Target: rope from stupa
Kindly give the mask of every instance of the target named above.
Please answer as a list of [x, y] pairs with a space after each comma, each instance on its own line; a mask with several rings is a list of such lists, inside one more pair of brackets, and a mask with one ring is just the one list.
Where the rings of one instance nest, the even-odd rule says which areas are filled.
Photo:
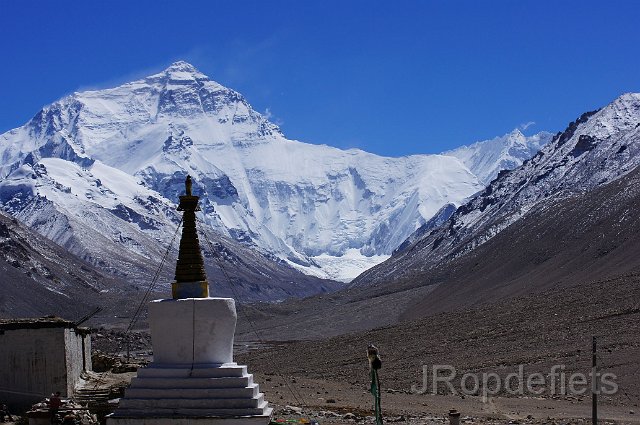
[[[125, 340], [129, 340], [128, 336], [137, 322], [143, 307], [146, 303], [150, 295], [155, 288], [164, 265], [169, 255], [182, 224], [182, 218], [176, 227], [176, 229], [153, 277], [149, 285], [146, 290], [144, 295], [135, 311], [133, 316], [127, 328], [124, 333]], [[106, 374], [110, 372], [108, 370], [99, 374], [93, 389], [95, 390], [100, 385], [106, 382]], [[112, 357], [116, 357], [119, 350], [116, 348], [112, 348], [112, 350], [106, 354]]]
[[[200, 224], [200, 230], [203, 235], [211, 253], [223, 274], [232, 292], [235, 299], [239, 301], [240, 299], [235, 287], [232, 282], [230, 277], [225, 268], [221, 256], [216, 255], [216, 251], [206, 232], [203, 228], [203, 222], [199, 219], [197, 224]], [[283, 381], [291, 393], [296, 403], [306, 408], [307, 406], [306, 402], [300, 392], [294, 389], [286, 379]], [[255, 324], [242, 308], [239, 308], [239, 310], [249, 324], [259, 342], [263, 345], [267, 344], [263, 338], [260, 335]]]

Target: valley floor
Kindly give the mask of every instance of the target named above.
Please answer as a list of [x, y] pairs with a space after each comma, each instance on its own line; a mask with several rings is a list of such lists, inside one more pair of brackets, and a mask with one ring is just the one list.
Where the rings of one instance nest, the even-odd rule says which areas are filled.
[[[268, 349], [253, 350], [238, 355], [238, 361], [249, 365], [250, 369], [271, 382], [293, 379], [297, 382], [291, 386], [299, 391], [310, 405], [328, 410], [356, 409], [363, 412], [371, 409], [372, 397], [367, 391], [369, 380], [366, 347], [372, 342], [379, 347], [383, 364], [380, 374], [383, 388], [384, 405], [389, 413], [414, 416], [445, 415], [451, 407], [465, 415], [500, 419], [533, 417], [544, 422], [548, 416], [565, 423], [567, 418], [588, 418], [590, 414], [589, 390], [583, 395], [558, 395], [559, 390], [552, 394], [548, 384], [541, 395], [510, 396], [503, 389], [489, 403], [481, 403], [480, 392], [470, 396], [412, 394], [412, 385], [422, 386], [424, 366], [450, 365], [456, 369], [455, 390], [460, 392], [460, 376], [466, 373], [495, 373], [503, 380], [522, 365], [526, 377], [533, 373], [542, 373], [548, 381], [552, 366], [561, 367], [567, 381], [572, 373], [589, 373], [591, 365], [591, 342], [594, 335], [598, 338], [598, 362], [601, 373], [613, 373], [619, 389], [614, 395], [600, 395], [601, 415], [619, 423], [640, 421], [640, 360], [640, 275], [628, 275], [604, 281], [586, 283], [551, 290], [473, 309], [439, 314], [378, 329], [319, 339], [278, 344]], [[277, 403], [280, 396], [287, 403], [295, 403], [288, 388], [280, 384], [271, 400]], [[336, 403], [325, 403], [328, 398], [335, 399]], [[331, 322], [332, 316], [327, 313], [326, 320]]]
[[[520, 398], [492, 397], [485, 404], [480, 397], [464, 397], [449, 395], [418, 395], [390, 389], [383, 390], [382, 399], [383, 412], [386, 423], [396, 422], [411, 425], [449, 424], [448, 412], [455, 407], [461, 414], [461, 423], [474, 424], [570, 424], [590, 424], [591, 402], [589, 397], [571, 400], [556, 400], [544, 397]], [[256, 378], [270, 403], [275, 406], [275, 417], [293, 419], [302, 417], [315, 419], [321, 424], [373, 423], [373, 399], [366, 386], [344, 382], [279, 376], [258, 374]], [[599, 406], [599, 423], [640, 424], [640, 415], [636, 406], [606, 403]]]
[[[379, 347], [383, 364], [380, 373], [383, 409], [388, 422], [396, 421], [411, 424], [448, 423], [444, 419], [451, 408], [461, 411], [463, 423], [545, 423], [549, 424], [589, 423], [591, 411], [590, 386], [582, 395], [552, 391], [547, 384], [534, 388], [543, 390], [540, 396], [525, 392], [521, 395], [511, 395], [502, 389], [483, 402], [480, 389], [471, 395], [460, 395], [462, 374], [495, 373], [503, 383], [509, 373], [517, 373], [521, 364], [525, 378], [534, 373], [542, 373], [546, 383], [550, 381], [550, 372], [555, 365], [564, 375], [564, 383], [575, 373], [589, 374], [592, 359], [591, 350], [592, 336], [597, 336], [599, 372], [613, 374], [619, 391], [599, 397], [601, 423], [640, 423], [640, 274], [632, 274], [605, 280], [561, 287], [508, 300], [398, 323], [371, 330], [357, 330], [337, 336], [334, 324], [349, 320], [344, 304], [335, 304], [336, 312], [325, 306], [334, 304], [323, 298], [325, 308], [314, 313], [297, 312], [295, 304], [277, 306], [270, 314], [268, 309], [239, 314], [239, 329], [248, 328], [245, 322], [249, 316], [260, 325], [276, 319], [279, 324], [293, 323], [296, 337], [300, 338], [300, 329], [307, 327], [309, 340], [287, 340], [286, 326], [278, 327], [278, 334], [258, 331], [253, 343], [247, 343], [252, 332], [241, 334], [236, 349], [236, 361], [248, 365], [279, 417], [314, 417], [321, 423], [371, 422], [373, 399], [368, 391], [369, 378], [366, 348], [372, 342]], [[416, 394], [412, 387], [421, 388], [423, 381], [423, 367], [448, 364], [455, 369], [454, 389], [458, 395], [438, 386], [437, 394]], [[107, 352], [125, 347], [118, 334], [103, 331], [102, 338], [96, 338], [96, 346]], [[132, 349], [148, 354], [148, 339], [135, 337], [140, 344]], [[355, 320], [363, 320], [374, 310], [364, 310]]]

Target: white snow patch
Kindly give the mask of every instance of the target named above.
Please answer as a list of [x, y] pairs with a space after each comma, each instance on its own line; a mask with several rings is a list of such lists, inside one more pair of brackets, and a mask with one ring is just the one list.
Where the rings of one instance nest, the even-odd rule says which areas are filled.
[[293, 266], [306, 273], [315, 275], [322, 278], [327, 278], [348, 283], [366, 270], [388, 259], [391, 255], [374, 255], [369, 257], [364, 255], [357, 249], [349, 249], [341, 256], [334, 256], [327, 254], [322, 254], [310, 258], [320, 267], [303, 267], [293, 263], [289, 263]]

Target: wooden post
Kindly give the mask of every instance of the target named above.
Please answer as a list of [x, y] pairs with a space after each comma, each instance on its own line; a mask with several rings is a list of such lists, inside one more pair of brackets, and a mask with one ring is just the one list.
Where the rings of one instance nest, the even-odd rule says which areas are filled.
[[460, 425], [460, 413], [455, 409], [451, 409], [449, 412], [449, 421], [450, 425]]

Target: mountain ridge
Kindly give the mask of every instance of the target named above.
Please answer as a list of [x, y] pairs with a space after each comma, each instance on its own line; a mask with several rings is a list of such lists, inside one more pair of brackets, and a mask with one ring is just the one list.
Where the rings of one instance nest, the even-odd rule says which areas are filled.
[[573, 194], [583, 193], [622, 177], [636, 168], [640, 163], [637, 153], [640, 149], [640, 94], [629, 93], [621, 96], [602, 109], [583, 114], [562, 132], [557, 133], [545, 147], [520, 167], [510, 171], [503, 171], [482, 191], [461, 207], [444, 223], [384, 264], [369, 270], [356, 280], [380, 283], [387, 278], [399, 279], [414, 272], [422, 273], [440, 262], [447, 262], [471, 252], [532, 211], [549, 201], [567, 198]]
[[520, 129], [514, 129], [510, 133], [491, 139], [477, 142], [444, 152], [444, 154], [454, 156], [461, 160], [479, 179], [483, 184], [487, 185], [498, 176], [499, 171], [513, 169], [519, 167], [527, 159], [533, 156], [552, 139], [553, 134], [545, 131], [540, 132], [528, 137], [523, 134]]
[[[135, 211], [138, 222], [145, 222], [143, 232], [157, 240], [167, 240], [167, 233], [159, 230], [164, 220], [175, 221], [167, 211], [168, 201], [178, 198], [186, 174], [191, 174], [203, 201], [203, 221], [220, 234], [255, 248], [309, 274], [326, 277], [326, 270], [335, 270], [330, 276], [339, 279], [353, 277], [363, 269], [382, 260], [445, 204], [458, 204], [482, 187], [471, 172], [456, 157], [437, 155], [419, 155], [387, 159], [359, 150], [344, 150], [285, 139], [278, 127], [253, 110], [242, 95], [213, 81], [186, 62], [176, 62], [164, 71], [111, 89], [77, 92], [45, 107], [25, 125], [0, 136], [0, 173], [5, 180], [0, 187], [3, 209], [14, 212], [38, 191], [47, 192], [41, 184], [44, 179], [54, 189], [59, 185], [66, 187], [67, 198], [78, 197], [106, 202], [105, 196], [119, 191], [109, 186], [108, 175], [119, 175], [123, 172], [133, 177], [127, 184], [143, 186], [140, 197], [130, 196], [122, 207], [115, 204], [110, 207]], [[64, 160], [78, 167], [85, 181], [69, 180], [60, 166], [47, 180], [36, 169], [49, 161], [49, 157]], [[111, 226], [102, 233], [118, 240], [120, 232]], [[131, 233], [125, 236], [141, 247], [147, 243]], [[58, 206], [74, 202], [63, 196], [58, 196]], [[74, 213], [62, 213], [67, 218]]]
[[[570, 308], [574, 313], [566, 316], [574, 322], [585, 323], [581, 318], [594, 313], [592, 300], [608, 311], [630, 314], [638, 311], [637, 300], [625, 300], [635, 308], [621, 311], [620, 300], [626, 292], [637, 292], [640, 272], [640, 220], [635, 212], [640, 207], [640, 93], [619, 98], [599, 110], [585, 113], [555, 135], [552, 142], [533, 158], [515, 170], [501, 173], [489, 186], [456, 210], [451, 217], [436, 224], [418, 239], [399, 250], [388, 260], [366, 271], [344, 289], [332, 294], [279, 305], [276, 310], [269, 306], [259, 307], [252, 314], [262, 318], [259, 331], [271, 339], [319, 339], [357, 332], [362, 339], [379, 332], [406, 338], [405, 333], [419, 321], [430, 327], [435, 316], [451, 314], [465, 316], [478, 308], [495, 312], [512, 311], [503, 323], [507, 327], [518, 311], [512, 307], [528, 296], [545, 304], [547, 292], [555, 294], [552, 303], [542, 311]], [[492, 316], [486, 316], [487, 323], [466, 323], [476, 330], [493, 326]], [[545, 327], [556, 328], [555, 317], [540, 318]], [[589, 303], [577, 305], [566, 302], [577, 295]], [[293, 320], [299, 309], [310, 313]], [[560, 326], [557, 331], [566, 332], [567, 328]]]

